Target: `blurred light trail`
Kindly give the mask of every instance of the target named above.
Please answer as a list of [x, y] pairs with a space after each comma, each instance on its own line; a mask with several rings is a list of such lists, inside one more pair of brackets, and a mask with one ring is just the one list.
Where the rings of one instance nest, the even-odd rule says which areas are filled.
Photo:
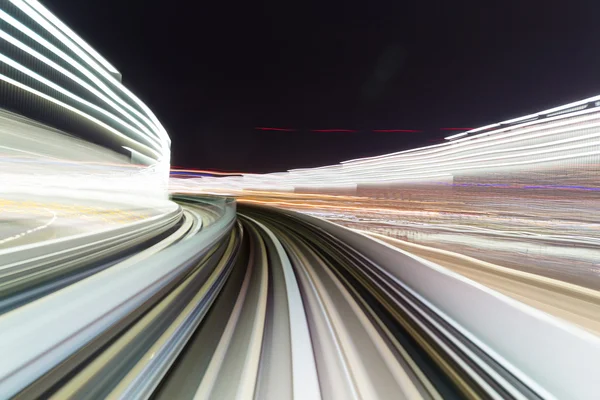
[[[3, 223], [0, 227], [0, 247], [4, 250], [27, 247], [39, 248], [41, 243], [66, 240], [149, 220], [178, 208], [168, 198], [168, 185], [170, 154], [170, 140], [165, 130], [150, 110], [122, 84], [119, 72], [101, 56], [39, 3], [33, 0], [12, 0], [3, 2], [0, 15], [4, 27], [0, 31], [0, 62], [3, 66], [1, 78], [5, 84], [0, 87], [0, 186], [0, 207]], [[5, 271], [10, 270], [12, 263], [8, 262], [0, 267]]]
[[[113, 232], [85, 236], [88, 245], [78, 248], [59, 241], [47, 244], [72, 260], [69, 268], [49, 257], [35, 267], [43, 278], [30, 274], [30, 262], [19, 249], [0, 251], [0, 259], [12, 257], [23, 270], [19, 277], [0, 274], [5, 283], [0, 286], [0, 294], [11, 291], [0, 303], [0, 396], [5, 397], [126, 397], [166, 399], [181, 398], [227, 398], [234, 397], [335, 399], [352, 397], [353, 392], [367, 399], [464, 397], [474, 393], [501, 398], [585, 398], [598, 390], [598, 365], [590, 361], [600, 356], [600, 339], [570, 324], [523, 305], [412, 254], [322, 220], [270, 208], [241, 206], [236, 223], [235, 203], [225, 199], [187, 196], [177, 198], [182, 208], [154, 219], [125, 226], [111, 248], [102, 244]], [[540, 300], [540, 285], [560, 285], [562, 301], [578, 301], [569, 294], [596, 298], [594, 293], [485, 265], [503, 292], [523, 281], [532, 286], [531, 300]], [[127, 243], [138, 249], [122, 257], [113, 249]], [[410, 249], [429, 259], [436, 249]], [[444, 254], [442, 262], [450, 265], [458, 255]], [[477, 275], [476, 260], [468, 260], [471, 275]], [[564, 372], [565, 360], [577, 360], [576, 366]], [[93, 248], [103, 248], [103, 257], [94, 257]], [[550, 345], [553, 356], [540, 363]], [[545, 341], [539, 341], [539, 332], [545, 332]], [[519, 330], [509, 323], [520, 320]]]
[[278, 131], [291, 132], [298, 131], [295, 129], [287, 128], [283, 128], [265, 127], [255, 127], [256, 130], [267, 131]]
[[152, 166], [158, 182], [166, 191], [170, 158], [170, 139], [160, 123], [144, 103], [122, 85], [118, 71], [37, 1], [11, 0], [10, 6], [0, 10], [0, 18], [8, 27], [0, 32], [0, 62], [6, 67], [1, 78], [6, 84], [2, 88], [3, 107], [26, 117], [33, 112], [32, 116], [40, 116], [34, 111], [40, 108], [53, 109], [44, 115], [42, 123], [52, 125], [62, 131], [67, 131], [84, 140], [101, 141], [106, 147], [118, 152], [128, 151], [133, 159], [143, 160], [144, 165]]
[[[56, 213], [49, 209], [44, 207], [43, 209], [50, 215], [50, 219], [47, 222], [43, 220], [41, 225], [37, 225], [27, 230], [25, 230], [11, 236], [5, 237], [6, 233], [0, 231], [0, 247], [6, 243], [19, 239], [23, 238], [23, 237], [39, 231], [47, 228], [51, 225], [56, 221], [57, 217]], [[3, 209], [2, 211], [3, 215], [5, 212]], [[14, 226], [14, 224], [11, 225]]]
[[[251, 174], [214, 181], [210, 177], [195, 181], [198, 189], [204, 187], [212, 189], [223, 188], [234, 190], [262, 189], [290, 191], [318, 192], [325, 190], [345, 190], [356, 191], [373, 186], [397, 186], [421, 184], [434, 185], [446, 185], [470, 179], [474, 176], [484, 181], [490, 176], [502, 176], [504, 180], [529, 179], [531, 184], [524, 186], [536, 186], [536, 171], [556, 171], [565, 170], [584, 171], [600, 163], [600, 108], [588, 104], [585, 109], [532, 121], [520, 121], [512, 125], [494, 124], [458, 134], [465, 136], [439, 144], [370, 158], [351, 160], [335, 165], [267, 174]], [[560, 186], [586, 186], [576, 182], [579, 178]], [[188, 182], [191, 188], [193, 182]]]
[[[467, 256], [454, 252], [417, 244], [389, 237], [381, 234], [366, 231], [364, 232], [394, 246], [436, 263], [500, 292], [557, 317], [572, 322], [593, 333], [600, 336], [600, 291], [590, 289], [568, 283], [558, 279], [553, 279], [482, 261], [476, 258]], [[548, 297], [548, 290], [552, 290], [552, 295]]]
[[174, 172], [176, 173], [181, 172], [202, 174], [222, 176], [241, 176], [248, 173], [240, 172], [236, 172], [232, 171], [230, 172], [226, 171], [208, 170], [193, 169], [189, 169], [178, 167], [172, 167], [171, 170], [172, 174]]
[[[594, 332], [599, 332], [596, 299], [592, 308], [577, 306], [575, 291], [600, 291], [600, 196], [600, 110], [598, 100], [587, 99], [576, 104], [510, 120], [459, 133], [463, 137], [435, 145], [314, 168], [298, 169], [280, 173], [234, 177], [217, 180], [212, 178], [192, 179], [184, 185], [174, 184], [173, 189], [189, 193], [220, 190], [237, 196], [241, 203], [273, 206], [301, 212], [327, 219], [351, 228], [382, 234], [408, 243], [403, 248], [423, 246], [440, 251], [448, 251], [494, 265], [507, 271], [519, 271], [535, 276], [535, 299], [524, 298], [525, 289], [515, 283], [514, 289], [502, 291], [529, 305], [541, 300], [540, 282], [562, 282], [572, 288], [570, 298], [561, 305], [552, 301], [541, 308]], [[495, 279], [483, 279], [481, 274], [468, 273], [493, 289], [504, 287]], [[442, 264], [457, 268], [457, 260], [444, 260]], [[429, 251], [428, 257], [441, 261]]]
[[347, 133], [359, 132], [356, 130], [350, 129], [334, 128], [332, 129], [312, 129], [309, 131], [314, 132], [319, 132], [323, 133], [332, 132], [349, 132]]
[[[480, 128], [441, 128], [450, 131], [468, 129], [440, 144], [326, 166], [268, 174], [173, 169], [169, 180], [170, 139], [152, 112], [121, 83], [119, 71], [35, 0], [9, 0], [0, 15], [6, 29], [0, 30], [1, 98], [18, 113], [0, 111], [0, 323], [0, 398], [188, 398], [333, 399], [550, 398], [589, 399], [600, 391], [600, 197], [600, 96]], [[256, 127], [257, 131], [298, 131], [290, 128]], [[316, 129], [312, 132], [359, 132], [351, 129]], [[383, 129], [370, 132], [421, 132], [416, 130]], [[167, 184], [175, 194], [176, 203], [167, 199]], [[28, 120], [29, 115], [47, 115], [43, 121]]]
[[374, 132], [381, 133], [391, 133], [395, 132], [404, 133], [418, 133], [423, 132], [422, 130], [404, 129], [376, 129], [372, 131]]
[[[362, 130], [358, 129], [338, 128], [328, 128], [324, 129], [310, 129], [306, 131], [318, 133], [340, 132], [353, 133], [364, 132], [387, 133], [418, 133], [425, 132], [424, 130], [414, 129], [382, 129]], [[255, 127], [254, 130], [267, 131], [299, 132], [303, 129], [290, 128], [262, 127]], [[440, 130], [445, 131], [468, 131], [474, 128], [440, 128]]]

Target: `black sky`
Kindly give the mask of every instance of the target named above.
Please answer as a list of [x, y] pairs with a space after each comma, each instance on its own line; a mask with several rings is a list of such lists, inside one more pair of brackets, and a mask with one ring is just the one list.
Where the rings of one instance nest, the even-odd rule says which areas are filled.
[[[451, 1], [447, 0], [306, 2], [274, 1], [270, 2], [113, 0], [46, 0], [44, 4], [92, 45], [123, 73], [123, 82], [146, 102], [166, 127], [172, 139], [173, 165], [197, 168], [265, 172], [333, 163], [347, 159], [390, 152], [430, 143], [448, 134], [439, 127], [475, 127], [547, 108], [600, 93], [600, 4], [597, 0], [569, 1]], [[338, 128], [357, 129], [360, 133], [315, 133], [309, 129]], [[290, 127], [298, 132], [267, 132], [253, 130], [257, 126]], [[420, 129], [422, 133], [372, 133], [372, 129]]]

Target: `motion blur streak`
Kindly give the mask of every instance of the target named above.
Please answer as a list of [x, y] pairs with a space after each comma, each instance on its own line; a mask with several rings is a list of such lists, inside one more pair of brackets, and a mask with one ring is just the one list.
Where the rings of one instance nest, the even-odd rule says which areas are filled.
[[[365, 398], [586, 398], [598, 390], [596, 357], [600, 357], [600, 339], [498, 294], [420, 258], [398, 250], [337, 225], [300, 214], [267, 208], [240, 206], [236, 223], [235, 203], [226, 199], [179, 197], [182, 209], [171, 213], [169, 219], [125, 226], [122, 235], [80, 237], [81, 247], [71, 240], [47, 244], [63, 255], [58, 258], [47, 248], [36, 263], [17, 249], [0, 253], [4, 264], [1, 287], [3, 313], [0, 317], [0, 396], [20, 398], [156, 398], [160, 399], [211, 398], [310, 399]], [[580, 360], [578, 367], [565, 371], [562, 365], [570, 359]], [[545, 342], [540, 342], [535, 332], [545, 332]], [[512, 329], [509, 321], [519, 321], [519, 330]]]
[[[121, 84], [119, 71], [35, 0], [0, 0], [0, 99], [0, 209], [3, 219], [0, 229], [0, 398], [223, 399], [539, 399], [590, 399], [600, 393], [600, 332], [599, 227], [600, 97], [590, 99], [452, 135], [442, 144], [328, 166], [262, 175], [175, 169], [169, 181], [170, 138], [149, 108]], [[260, 130], [293, 131], [286, 128], [256, 127]], [[407, 132], [411, 130], [391, 129], [377, 132]], [[168, 190], [180, 194], [169, 200]]]
[[[381, 246], [374, 252], [368, 252], [373, 242], [356, 240], [338, 225], [335, 236], [386, 271], [413, 294], [456, 323], [451, 325], [481, 351], [504, 368], [498, 375], [513, 383], [513, 378], [530, 390], [524, 397], [563, 398], [591, 398], [597, 395], [567, 388], [570, 371], [580, 377], [587, 374], [589, 360], [586, 351], [598, 351], [600, 328], [600, 173], [600, 96], [459, 133], [441, 144], [327, 166], [260, 175], [255, 174], [227, 177], [202, 176], [171, 180], [171, 191], [185, 193], [210, 193], [236, 196], [241, 207], [271, 206], [320, 218], [312, 223], [322, 228], [326, 219], [376, 239]], [[429, 353], [463, 396], [479, 397], [484, 392], [492, 397], [518, 397], [524, 387], [491, 380], [471, 371], [465, 374], [474, 381], [461, 380], [462, 375], [447, 365], [450, 355]], [[294, 239], [283, 239], [293, 228], [282, 215], [291, 215], [283, 212], [260, 221], [275, 232], [284, 244]], [[310, 229], [301, 240], [313, 253], [325, 252], [324, 239]], [[327, 270], [338, 268], [344, 258], [330, 255], [321, 262], [306, 256], [305, 264]], [[557, 326], [585, 342], [580, 355], [574, 355], [565, 335], [555, 335]], [[375, 396], [366, 389], [349, 388], [342, 396]], [[495, 301], [516, 307], [527, 315], [501, 311]], [[550, 367], [548, 363], [557, 351], [564, 352], [565, 361]], [[452, 276], [468, 286], [462, 286], [429, 273], [432, 269], [446, 276]], [[474, 286], [493, 297], [494, 301], [473, 291]], [[355, 298], [369, 302], [365, 293], [360, 291]], [[395, 302], [389, 309], [393, 313], [402, 308]], [[505, 392], [489, 395], [499, 387], [505, 388]], [[550, 337], [557, 340], [554, 346], [544, 341]], [[386, 259], [390, 246], [397, 252]], [[288, 255], [292, 257], [291, 245], [287, 244]], [[543, 376], [556, 376], [556, 380], [548, 380]], [[384, 302], [378, 291], [377, 301]], [[369, 270], [361, 264], [360, 271]]]
[[166, 218], [179, 207], [168, 200], [168, 184], [170, 164], [170, 140], [165, 130], [150, 110], [120, 82], [121, 77], [117, 70], [93, 49], [35, 0], [0, 0], [0, 96], [2, 100], [0, 115], [0, 201], [4, 223], [0, 227], [0, 249], [109, 230], [145, 219]]
[[355, 193], [371, 187], [409, 189], [411, 185], [430, 185], [437, 186], [461, 184], [510, 183], [539, 183], [541, 173], [551, 177], [561, 176], [561, 184], [568, 186], [592, 186], [597, 175], [594, 168], [600, 163], [600, 109], [596, 98], [591, 98], [574, 108], [569, 105], [529, 116], [460, 133], [461, 137], [441, 144], [375, 157], [348, 161], [337, 165], [260, 175], [250, 174], [225, 179], [207, 177], [195, 180], [197, 191], [213, 189], [289, 191], [319, 193], [325, 191], [349, 191]]
[[[600, 208], [600, 106], [599, 96], [540, 112], [463, 132], [463, 136], [441, 144], [374, 157], [349, 161], [336, 165], [261, 175], [244, 175], [240, 177], [205, 177], [171, 181], [172, 191], [189, 193], [224, 193], [237, 196], [242, 201], [254, 204], [266, 204], [304, 212], [357, 229], [371, 231], [415, 244], [461, 254], [492, 264], [595, 290], [600, 290]], [[559, 314], [597, 332], [596, 323], [600, 318], [597, 312], [587, 313], [588, 308], [566, 306]]]
[[81, 39], [35, 0], [1, 0], [0, 5], [0, 17], [2, 24], [0, 35], [0, 62], [3, 66], [0, 87], [4, 108], [64, 132], [68, 132], [84, 140], [98, 143], [118, 153], [126, 155], [147, 166], [148, 175], [156, 174], [156, 185], [166, 190], [170, 158], [170, 139], [152, 112], [134, 95], [121, 84], [119, 72]]

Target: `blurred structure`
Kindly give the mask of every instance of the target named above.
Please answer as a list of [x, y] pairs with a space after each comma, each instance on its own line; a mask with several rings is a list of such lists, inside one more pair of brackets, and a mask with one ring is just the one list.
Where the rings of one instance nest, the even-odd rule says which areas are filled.
[[[167, 195], [166, 189], [170, 160], [170, 139], [160, 123], [146, 105], [121, 84], [121, 74], [90, 46], [35, 0], [1, 0], [0, 8], [0, 107], [7, 110], [0, 115], [1, 132], [0, 141], [3, 156], [2, 182], [12, 182], [2, 188], [14, 191], [28, 184], [35, 190], [36, 185], [53, 183], [57, 188], [106, 190], [123, 191], [164, 199]], [[92, 170], [80, 163], [95, 162], [97, 171], [102, 163], [126, 165], [125, 170], [117, 170], [114, 165], [105, 169], [100, 175], [111, 176], [110, 180], [101, 182], [95, 178], [87, 179]], [[56, 164], [47, 163], [49, 158], [62, 163], [55, 171]], [[144, 184], [138, 178], [132, 179], [132, 174], [141, 176]], [[33, 173], [28, 168], [38, 168], [38, 173]], [[136, 186], [130, 186], [133, 181], [138, 182]]]
[[110, 229], [173, 211], [178, 206], [168, 200], [168, 180], [170, 164], [170, 138], [149, 108], [122, 84], [120, 73], [90, 46], [35, 0], [0, 0], [0, 209], [5, 223], [0, 226], [0, 250], [44, 242], [89, 232]]
[[427, 194], [421, 190], [426, 186], [438, 188], [451, 187], [452, 191], [463, 192], [465, 187], [485, 188], [491, 190], [505, 187], [532, 189], [531, 185], [536, 185], [536, 189], [556, 190], [567, 189], [583, 189], [594, 186], [597, 182], [596, 170], [600, 152], [600, 96], [534, 114], [472, 130], [447, 137], [445, 143], [368, 158], [346, 161], [340, 164], [315, 168], [291, 170], [287, 172], [267, 174], [249, 174], [238, 177], [208, 177], [195, 180], [196, 188], [240, 190], [265, 190], [304, 193], [343, 193], [368, 194], [376, 192], [386, 196], [410, 196], [412, 190]]
[[172, 181], [172, 191], [235, 194], [245, 201], [270, 204], [314, 214], [354, 228], [377, 232], [406, 241], [465, 254], [479, 259], [596, 289], [600, 287], [600, 271], [598, 267], [600, 236], [600, 96], [450, 136], [445, 143], [368, 158], [347, 161], [337, 165], [262, 175], [244, 175], [240, 177], [207, 177]]

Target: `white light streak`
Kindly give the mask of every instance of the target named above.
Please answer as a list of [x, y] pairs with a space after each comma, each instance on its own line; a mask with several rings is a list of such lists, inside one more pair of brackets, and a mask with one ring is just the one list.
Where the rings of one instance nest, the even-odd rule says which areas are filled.
[[90, 46], [61, 21], [57, 18], [48, 10], [38, 2], [33, 0], [24, 0], [48, 20], [56, 26], [69, 37], [91, 55], [111, 73], [119, 74], [119, 71], [114, 67], [103, 57]]
[[83, 117], [97, 124], [107, 130], [120, 137], [125, 141], [137, 146], [144, 147], [149, 152], [158, 158], [160, 155], [157, 151], [138, 142], [128, 137], [107, 124], [81, 111], [74, 107], [60, 101], [52, 97], [14, 80], [4, 75], [0, 74], [0, 79], [10, 84], [20, 88], [62, 107]]
[[[11, 0], [11, 2], [64, 44], [79, 57], [114, 86], [118, 88], [143, 110], [147, 114], [155, 128], [157, 134], [165, 144], [166, 149], [170, 144], [170, 140], [163, 127], [146, 105], [128, 90], [111, 74], [94, 60], [53, 25], [22, 0]], [[117, 101], [137, 115], [144, 119], [148, 119], [111, 91], [106, 92]], [[49, 42], [45, 41], [44, 45], [49, 49], [54, 46], [48, 47]], [[80, 65], [79, 67], [86, 71], [89, 78], [89, 71]], [[98, 84], [99, 80], [94, 77], [93, 80]], [[101, 83], [99, 84], [105, 87], [106, 86]], [[14, 21], [14, 18], [9, 18]]]

